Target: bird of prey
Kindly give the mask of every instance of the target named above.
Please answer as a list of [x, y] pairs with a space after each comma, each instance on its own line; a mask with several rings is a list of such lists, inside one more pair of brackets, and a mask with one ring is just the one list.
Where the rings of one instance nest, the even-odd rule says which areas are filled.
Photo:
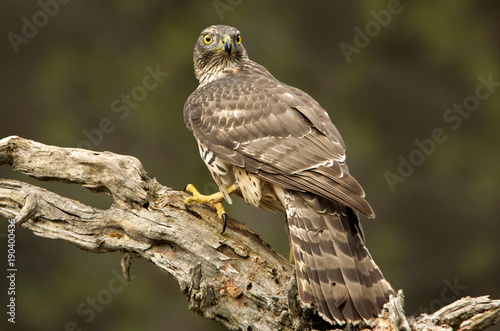
[[323, 318], [333, 324], [355, 323], [374, 319], [394, 292], [373, 260], [364, 244], [364, 237], [358, 216], [358, 212], [372, 219], [375, 215], [359, 183], [350, 175], [346, 164], [345, 145], [338, 131], [323, 108], [307, 93], [279, 81], [262, 66], [250, 60], [242, 43], [241, 33], [235, 28], [216, 24], [202, 31], [194, 47], [194, 70], [200, 86], [190, 95], [184, 106], [184, 121], [197, 140], [201, 156], [221, 191], [211, 196], [203, 196], [190, 184], [186, 190], [194, 195], [186, 200], [186, 204], [206, 203], [216, 208], [225, 225], [225, 213], [221, 203], [224, 199], [231, 203], [230, 194], [234, 192], [250, 204], [271, 211], [285, 211], [292, 250], [294, 256], [299, 297], [304, 304], [313, 304]]

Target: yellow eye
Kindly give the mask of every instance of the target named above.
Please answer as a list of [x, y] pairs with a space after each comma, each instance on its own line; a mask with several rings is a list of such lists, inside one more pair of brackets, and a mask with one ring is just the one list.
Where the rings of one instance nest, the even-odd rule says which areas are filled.
[[206, 44], [210, 44], [213, 40], [213, 38], [209, 35], [205, 35], [203, 39], [205, 43]]
[[237, 35], [235, 39], [236, 44], [240, 44], [242, 39], [241, 40], [241, 36], [239, 35]]

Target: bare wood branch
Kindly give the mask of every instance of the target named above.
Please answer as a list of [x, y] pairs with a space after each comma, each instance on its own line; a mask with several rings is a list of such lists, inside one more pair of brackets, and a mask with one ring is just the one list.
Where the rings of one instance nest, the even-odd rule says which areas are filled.
[[500, 322], [500, 300], [492, 300], [486, 296], [476, 298], [466, 297], [456, 301], [449, 305], [442, 308], [430, 315], [423, 314], [414, 324], [415, 330], [452, 330], [465, 331], [482, 330], [490, 326]]
[[[122, 251], [122, 268], [127, 279], [132, 260], [139, 257], [144, 258], [175, 278], [186, 296], [191, 310], [207, 318], [218, 321], [230, 329], [257, 330], [290, 330], [327, 329], [312, 307], [303, 307], [298, 301], [292, 266], [287, 260], [277, 253], [255, 233], [236, 220], [229, 218], [226, 234], [220, 235], [220, 221], [214, 211], [202, 206], [194, 208], [199, 215], [195, 216], [185, 210], [183, 201], [188, 195], [171, 190], [148, 177], [139, 160], [133, 157], [106, 152], [96, 152], [80, 149], [51, 146], [14, 136], [0, 140], [0, 162], [37, 179], [79, 184], [93, 191], [109, 194], [115, 203], [107, 210], [98, 209], [38, 187], [15, 180], [0, 179], [0, 215], [14, 219], [23, 227], [42, 237], [62, 240], [90, 252], [105, 252]], [[419, 330], [432, 327], [436, 330], [480, 330], [500, 321], [500, 300], [493, 301], [485, 297], [462, 299], [428, 316], [422, 316], [412, 323], [412, 329]], [[371, 328], [375, 330], [395, 330], [393, 319], [379, 318]]]

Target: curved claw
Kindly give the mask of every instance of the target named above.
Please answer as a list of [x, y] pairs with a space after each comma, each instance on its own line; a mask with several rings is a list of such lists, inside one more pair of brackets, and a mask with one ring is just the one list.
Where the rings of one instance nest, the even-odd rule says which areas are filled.
[[200, 216], [197, 212], [190, 208], [188, 204], [184, 203], [185, 210], [189, 213], [193, 215], [198, 218], [201, 218], [201, 214]]
[[223, 225], [222, 229], [221, 234], [224, 234], [226, 228], [227, 222], [227, 217], [226, 213], [223, 213], [222, 215]]
[[205, 204], [212, 207], [216, 209], [218, 217], [223, 220], [223, 226], [221, 234], [223, 234], [225, 231], [227, 223], [227, 217], [222, 202], [224, 199], [223, 193], [219, 192], [215, 193], [209, 196], [202, 195], [198, 191], [192, 184], [188, 184], [184, 189], [184, 191], [192, 194], [192, 196], [184, 200], [184, 204], [187, 211], [195, 215], [195, 216], [200, 217], [200, 215], [189, 208], [189, 205], [194, 204]]

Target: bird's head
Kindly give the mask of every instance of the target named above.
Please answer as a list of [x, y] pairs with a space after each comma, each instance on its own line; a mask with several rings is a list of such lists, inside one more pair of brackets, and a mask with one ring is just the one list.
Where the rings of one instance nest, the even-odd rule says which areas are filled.
[[247, 53], [242, 43], [242, 39], [240, 33], [236, 28], [222, 25], [213, 25], [203, 30], [200, 34], [195, 46], [193, 59], [196, 78], [202, 83], [208, 82], [216, 78], [223, 70], [233, 68], [242, 62], [248, 59]]

